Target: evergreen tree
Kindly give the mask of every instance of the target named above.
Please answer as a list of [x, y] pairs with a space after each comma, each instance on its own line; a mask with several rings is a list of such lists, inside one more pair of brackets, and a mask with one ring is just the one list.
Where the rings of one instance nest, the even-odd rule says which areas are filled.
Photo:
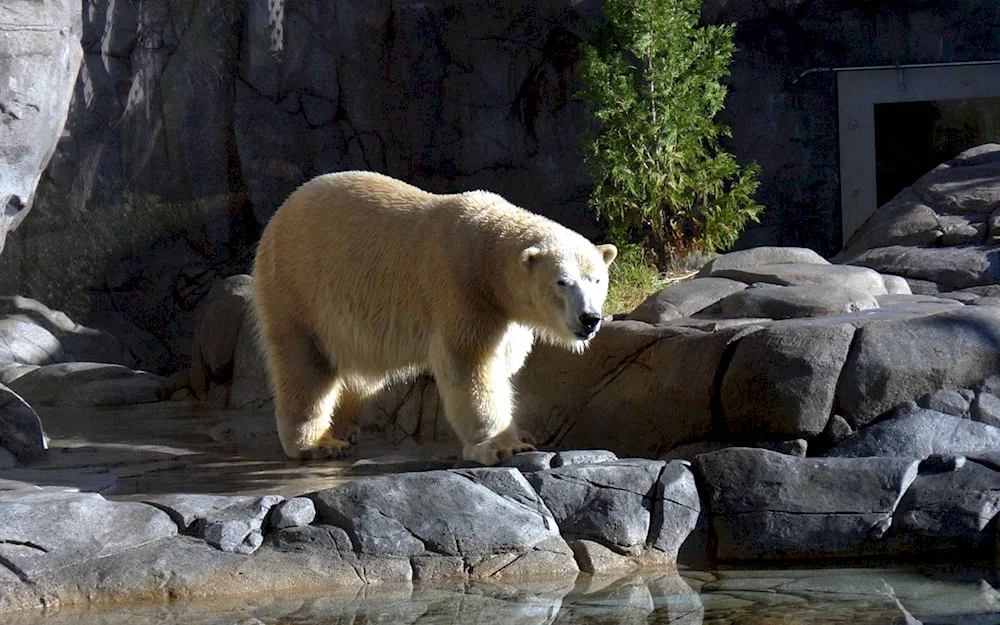
[[719, 80], [727, 75], [733, 52], [733, 25], [698, 27], [700, 0], [607, 0], [604, 6], [605, 24], [583, 51], [582, 75], [585, 87], [582, 93], [598, 122], [599, 132], [588, 138], [587, 163], [596, 184], [589, 202], [608, 226], [610, 239], [622, 246], [639, 243], [655, 254], [656, 266], [662, 271], [692, 251], [712, 252], [733, 246], [748, 220], [757, 221], [762, 207], [753, 200], [759, 169], [754, 163], [743, 168], [720, 144], [720, 139], [731, 135], [728, 128], [714, 119], [723, 106], [727, 88]]

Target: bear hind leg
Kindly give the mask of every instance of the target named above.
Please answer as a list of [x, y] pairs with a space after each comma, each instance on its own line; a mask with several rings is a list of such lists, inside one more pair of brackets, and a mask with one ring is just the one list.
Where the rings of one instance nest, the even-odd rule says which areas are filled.
[[344, 381], [332, 364], [321, 354], [309, 334], [288, 328], [278, 336], [267, 336], [267, 355], [275, 393], [275, 413], [278, 432], [282, 447], [287, 456], [294, 459], [317, 460], [344, 457], [352, 454], [353, 446], [349, 441], [331, 435], [332, 418], [344, 392]]

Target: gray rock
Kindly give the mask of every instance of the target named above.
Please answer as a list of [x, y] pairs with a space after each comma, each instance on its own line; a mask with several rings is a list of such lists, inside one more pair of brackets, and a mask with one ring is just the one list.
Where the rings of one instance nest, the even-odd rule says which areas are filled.
[[11, 453], [19, 462], [28, 463], [40, 458], [45, 452], [47, 446], [40, 419], [33, 409], [17, 393], [0, 384], [0, 447]]
[[407, 556], [436, 554], [467, 557], [511, 553], [527, 553], [545, 541], [559, 536], [555, 520], [520, 472], [512, 467], [455, 471], [435, 471], [366, 478], [313, 494], [319, 522], [344, 528], [358, 553], [375, 556]]
[[0, 181], [0, 252], [4, 248], [7, 232], [16, 229], [26, 216], [32, 204], [39, 178], [49, 161], [63, 131], [76, 77], [82, 56], [80, 41], [82, 31], [80, 4], [68, 1], [38, 2], [31, 0], [10, 0], [4, 4], [2, 29], [5, 35], [0, 40], [0, 99], [0, 122], [5, 130], [0, 142], [0, 168], [5, 172]]
[[904, 277], [887, 274], [882, 275], [884, 285], [888, 294], [892, 295], [893, 294], [908, 295], [913, 293], [910, 285]]
[[855, 428], [865, 424], [899, 404], [942, 388], [961, 388], [970, 386], [1000, 368], [1000, 352], [996, 347], [1000, 342], [1000, 312], [992, 308], [963, 306], [920, 317], [870, 321], [858, 329], [837, 388], [836, 399], [838, 410]]
[[233, 361], [239, 335], [249, 309], [252, 285], [252, 277], [248, 275], [235, 275], [216, 282], [209, 291], [201, 305], [201, 312], [193, 340], [190, 373], [191, 386], [197, 397], [203, 398], [213, 385], [230, 385], [233, 374]]
[[987, 234], [987, 226], [982, 216], [972, 219], [965, 215], [940, 215], [938, 219], [941, 226], [942, 236], [935, 242], [939, 245], [948, 246], [984, 244]]
[[549, 469], [556, 454], [552, 452], [533, 451], [515, 454], [511, 457], [501, 464], [505, 466], [516, 468], [525, 473]]
[[985, 392], [1000, 397], [1000, 375], [994, 374], [990, 374], [976, 385], [976, 390], [979, 392]]
[[847, 421], [843, 417], [838, 414], [832, 414], [822, 435], [823, 444], [830, 446], [835, 445], [854, 433], [853, 429]]
[[971, 461], [955, 470], [933, 474], [921, 474], [907, 490], [898, 504], [887, 539], [892, 552], [916, 556], [932, 551], [963, 549], [971, 550], [994, 549], [993, 537], [987, 528], [1000, 510], [1000, 473]]
[[[1000, 282], [1000, 251], [994, 246], [967, 245], [955, 247], [926, 247], [892, 246], [871, 249], [863, 252], [851, 259], [852, 264], [871, 268], [880, 272], [904, 276], [915, 292], [928, 292], [916, 287], [915, 279], [944, 286], [948, 289], [961, 289]], [[930, 289], [941, 289], [939, 285]]]
[[808, 448], [808, 442], [803, 439], [796, 439], [785, 441], [767, 441], [759, 442], [753, 446], [788, 455], [799, 457], [806, 457]]
[[659, 455], [658, 460], [680, 460], [691, 461], [695, 457], [704, 453], [709, 453], [735, 446], [733, 443], [722, 441], [710, 441], [712, 440], [687, 443], [675, 446]]
[[996, 427], [1000, 427], [1000, 398], [990, 393], [984, 392], [979, 392], [972, 403], [970, 409], [971, 416], [974, 421], [987, 424]]
[[655, 325], [674, 319], [690, 316], [710, 306], [725, 297], [746, 288], [744, 283], [729, 279], [705, 277], [679, 282], [666, 287], [651, 295], [626, 317], [630, 320], [641, 321]]
[[59, 340], [50, 331], [28, 319], [18, 316], [0, 317], [0, 363], [9, 364], [38, 365], [52, 364], [66, 358]]
[[38, 405], [63, 406], [114, 406], [156, 402], [166, 397], [166, 380], [160, 376], [128, 368], [121, 365], [79, 362], [70, 362], [43, 366], [20, 377], [11, 383], [11, 388], [23, 396], [28, 402]]
[[772, 435], [793, 438], [815, 436], [824, 430], [832, 410], [835, 390], [855, 332], [854, 326], [847, 324], [780, 324], [776, 323], [742, 338], [737, 345], [721, 383], [721, 400], [724, 422], [729, 433], [744, 436]]
[[250, 496], [237, 496], [194, 494], [165, 494], [145, 499], [145, 503], [152, 505], [166, 512], [177, 524], [182, 532], [196, 532], [200, 531], [196, 524], [203, 523], [206, 519], [217, 515], [224, 510], [237, 506], [245, 507], [253, 505], [257, 498]]
[[853, 234], [843, 250], [834, 257], [834, 262], [850, 262], [861, 252], [872, 249], [896, 245], [902, 246], [927, 245], [934, 243], [943, 233], [936, 213], [913, 189], [908, 187], [882, 206]]
[[605, 324], [584, 354], [578, 356], [548, 345], [537, 345], [515, 381], [518, 394], [518, 424], [538, 439], [563, 448], [605, 448], [622, 457], [654, 457], [659, 451], [683, 442], [705, 438], [712, 430], [712, 401], [718, 371], [729, 342], [745, 330], [737, 328], [708, 333], [693, 330], [656, 327], [633, 321], [613, 321]]
[[229, 389], [226, 407], [234, 410], [263, 409], [273, 406], [273, 394], [265, 357], [260, 347], [252, 314], [248, 311], [240, 329], [233, 358], [233, 376]]
[[922, 458], [932, 454], [962, 454], [1000, 450], [1000, 429], [970, 420], [929, 410], [923, 410], [918, 412], [876, 423], [864, 428], [822, 455], [832, 457], [857, 457], [880, 456], [913, 457]]
[[0, 571], [0, 579], [33, 582], [45, 572], [78, 563], [94, 566], [97, 560], [123, 553], [177, 534], [177, 527], [165, 513], [142, 503], [108, 501], [96, 494], [43, 490], [35, 492], [15, 491], [0, 491], [0, 558], [4, 564]]
[[885, 284], [880, 273], [867, 268], [845, 265], [829, 265], [798, 263], [763, 265], [735, 269], [715, 270], [712, 275], [738, 280], [748, 284], [761, 283], [775, 284], [781, 286], [799, 286], [810, 285], [846, 287], [869, 293], [874, 296], [886, 294]]
[[919, 407], [959, 417], [968, 417], [970, 413], [970, 406], [975, 396], [974, 392], [968, 389], [957, 390], [951, 389], [941, 389], [923, 397], [917, 402]]
[[916, 477], [919, 463], [916, 459], [888, 458], [797, 458], [764, 450], [734, 448], [699, 456], [693, 462], [693, 468], [707, 491], [703, 494], [713, 527], [718, 538], [717, 557], [722, 560], [762, 559], [800, 557], [840, 557], [878, 553], [899, 499]]
[[315, 504], [312, 500], [305, 497], [295, 497], [277, 504], [271, 513], [270, 522], [272, 528], [277, 529], [309, 525], [315, 520], [316, 516]]
[[828, 261], [811, 249], [795, 247], [775, 247], [761, 246], [720, 255], [706, 263], [696, 277], [701, 278], [717, 275], [721, 271], [746, 268], [761, 265], [794, 264], [806, 264], [829, 265]]
[[0, 384], [6, 385], [27, 373], [28, 373], [40, 367], [37, 365], [25, 365], [13, 363], [5, 365], [0, 365]]
[[17, 466], [18, 462], [16, 457], [4, 447], [0, 447], [0, 470], [6, 470]]
[[570, 466], [529, 474], [528, 479], [554, 516], [564, 537], [593, 540], [621, 553], [638, 553], [650, 547], [673, 554], [694, 527], [700, 508], [693, 479], [683, 463], [639, 460], [625, 460], [612, 463]]
[[952, 300], [965, 304], [969, 304], [974, 302], [981, 297], [973, 293], [962, 291], [952, 291], [954, 292], [942, 293], [937, 296], [938, 298]]
[[557, 452], [551, 462], [551, 468], [557, 468], [565, 466], [580, 464], [595, 464], [605, 462], [613, 462], [618, 460], [618, 456], [612, 452], [605, 450], [596, 449], [592, 450], [572, 450]]
[[951, 290], [948, 286], [931, 281], [903, 276], [909, 286], [913, 294], [930, 295], [937, 294], [943, 292], [947, 292]]
[[970, 213], [988, 216], [1000, 202], [1000, 191], [993, 182], [1000, 177], [1000, 163], [989, 162], [975, 165], [935, 169], [921, 177], [912, 187], [919, 193], [941, 213], [946, 211], [950, 213]]
[[247, 554], [253, 553], [263, 542], [263, 523], [271, 508], [285, 499], [279, 495], [266, 495], [247, 503], [238, 503], [206, 515], [197, 534], [209, 544], [225, 552], [233, 552]]
[[879, 304], [875, 297], [868, 292], [837, 286], [799, 286], [750, 288], [725, 297], [718, 304], [722, 316], [729, 318], [745, 318], [758, 317], [776, 319], [829, 316], [879, 308]]
[[[60, 359], [118, 364], [130, 367], [134, 365], [134, 359], [119, 340], [108, 332], [84, 326], [75, 322], [62, 312], [54, 310], [33, 299], [17, 296], [0, 296], [0, 316], [5, 320], [13, 320], [37, 326], [44, 334], [38, 334], [47, 338], [37, 346], [43, 349], [51, 349], [51, 338], [58, 342], [58, 347], [50, 353], [48, 359], [33, 359], [29, 361], [14, 360], [23, 364], [44, 364]], [[22, 336], [15, 335], [12, 328], [7, 328], [4, 338], [7, 342], [23, 340], [31, 335], [24, 335], [24, 327], [20, 325]]]

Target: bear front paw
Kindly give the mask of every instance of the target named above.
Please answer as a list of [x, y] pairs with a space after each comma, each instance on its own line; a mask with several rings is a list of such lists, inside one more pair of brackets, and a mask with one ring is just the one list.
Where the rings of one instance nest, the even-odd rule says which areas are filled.
[[508, 459], [515, 454], [535, 450], [534, 445], [521, 440], [517, 437], [509, 434], [502, 434], [483, 442], [472, 445], [466, 445], [463, 449], [463, 459], [489, 466], [495, 465]]
[[307, 460], [326, 460], [350, 457], [354, 450], [353, 441], [336, 438], [326, 433], [310, 447], [305, 449], [300, 450], [300, 459]]

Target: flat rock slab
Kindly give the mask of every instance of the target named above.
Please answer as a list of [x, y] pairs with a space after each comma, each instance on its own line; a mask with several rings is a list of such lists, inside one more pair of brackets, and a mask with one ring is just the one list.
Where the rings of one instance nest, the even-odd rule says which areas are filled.
[[666, 287], [648, 297], [633, 311], [626, 318], [655, 325], [671, 320], [692, 315], [708, 307], [726, 297], [747, 288], [744, 283], [724, 278], [707, 277], [679, 282]]
[[965, 388], [977, 383], [1000, 369], [1000, 310], [984, 307], [962, 306], [931, 315], [869, 321], [857, 330], [836, 391], [836, 410], [855, 427], [863, 425], [902, 403], [943, 388]]
[[433, 471], [363, 479], [313, 494], [319, 522], [334, 525], [346, 531], [359, 553], [374, 556], [413, 556], [417, 555], [480, 556], [501, 553], [526, 553], [547, 540], [560, 537], [556, 521], [520, 472], [512, 467], [453, 471]]
[[856, 289], [874, 296], [887, 294], [884, 281], [878, 272], [868, 268], [843, 265], [829, 265], [797, 263], [761, 265], [732, 269], [714, 270], [711, 275], [740, 281], [748, 284], [765, 283], [786, 286], [818, 285], [825, 286], [837, 286]]
[[76, 563], [92, 561], [128, 551], [137, 547], [177, 535], [179, 529], [167, 514], [149, 505], [131, 502], [111, 502], [96, 494], [48, 490], [35, 491], [0, 491], [0, 581], [31, 581], [41, 573]]
[[828, 457], [866, 457], [883, 456], [924, 458], [932, 454], [962, 454], [992, 451], [1000, 451], [1000, 428], [931, 410], [920, 411], [876, 423], [860, 430], [823, 454]]
[[78, 362], [69, 362], [43, 366], [24, 375], [11, 382], [11, 388], [23, 396], [25, 400], [34, 405], [69, 406], [116, 406], [156, 402], [166, 396], [166, 381], [163, 377], [114, 364]]
[[811, 249], [794, 247], [763, 246], [723, 254], [707, 262], [697, 274], [698, 278], [718, 275], [722, 271], [765, 265], [790, 264], [805, 264], [830, 265], [828, 261]]
[[806, 285], [800, 286], [748, 288], [724, 297], [718, 303], [719, 314], [726, 318], [751, 318], [755, 317], [777, 319], [831, 316], [879, 308], [879, 303], [875, 296], [865, 291], [839, 286]]
[[884, 537], [900, 498], [917, 476], [919, 461], [911, 458], [799, 458], [757, 449], [733, 448], [698, 456], [693, 460], [693, 468], [705, 490], [704, 494], [712, 526], [718, 538], [717, 557], [722, 560], [827, 557], [846, 557], [878, 553], [884, 546]]
[[895, 245], [870, 249], [857, 254], [850, 259], [851, 264], [867, 267], [877, 271], [940, 284], [953, 289], [961, 289], [1000, 282], [1000, 250], [995, 246], [970, 245], [947, 247], [923, 247]]

